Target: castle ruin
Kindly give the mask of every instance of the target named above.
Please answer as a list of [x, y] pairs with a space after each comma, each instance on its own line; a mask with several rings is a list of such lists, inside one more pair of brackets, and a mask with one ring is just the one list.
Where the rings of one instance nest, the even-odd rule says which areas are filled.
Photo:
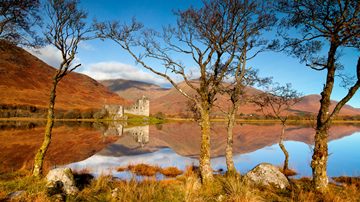
[[138, 99], [133, 105], [128, 107], [124, 107], [120, 105], [105, 105], [104, 108], [106, 111], [109, 117], [110, 118], [114, 120], [125, 119], [126, 119], [125, 114], [129, 114], [143, 116], [149, 116], [150, 114], [150, 102], [148, 98], [144, 96], [141, 97], [143, 98]]
[[124, 113], [136, 115], [145, 116], [149, 116], [150, 114], [150, 103], [149, 99], [145, 96], [141, 96], [143, 97], [139, 99], [133, 105], [124, 109]]

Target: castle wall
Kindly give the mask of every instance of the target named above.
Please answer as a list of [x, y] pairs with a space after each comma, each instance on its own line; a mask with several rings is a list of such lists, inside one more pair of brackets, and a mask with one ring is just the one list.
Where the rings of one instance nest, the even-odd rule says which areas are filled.
[[144, 116], [149, 116], [150, 114], [150, 103], [149, 99], [144, 96], [143, 97], [137, 100], [132, 106], [124, 108], [123, 106], [117, 105], [105, 105], [104, 107], [108, 115], [108, 118], [115, 120], [124, 119], [125, 116], [124, 115], [125, 113], [130, 114]]
[[150, 103], [149, 99], [144, 96], [142, 98], [137, 100], [134, 105], [131, 106], [124, 109], [124, 113], [133, 114], [135, 115], [148, 116], [150, 115]]
[[105, 105], [104, 107], [108, 114], [109, 118], [110, 118], [114, 120], [123, 119], [124, 117], [124, 110], [123, 106], [117, 105]]

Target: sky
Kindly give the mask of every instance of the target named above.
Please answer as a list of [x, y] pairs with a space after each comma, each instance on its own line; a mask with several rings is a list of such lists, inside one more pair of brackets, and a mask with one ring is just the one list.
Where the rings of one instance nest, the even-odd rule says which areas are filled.
[[[130, 1], [120, 0], [83, 0], [79, 6], [88, 12], [90, 22], [95, 18], [99, 21], [108, 21], [117, 20], [121, 22], [130, 22], [134, 16], [148, 28], [160, 29], [164, 26], [176, 23], [176, 16], [172, 13], [177, 10], [183, 10], [192, 6], [197, 7], [201, 7], [201, 1], [187, 0], [134, 0]], [[78, 50], [78, 54], [75, 62], [82, 65], [76, 72], [85, 74], [97, 80], [112, 79], [122, 78], [123, 79], [143, 81], [157, 84], [164, 87], [170, 87], [169, 83], [163, 79], [156, 76], [135, 63], [133, 59], [115, 43], [108, 40], [102, 41], [98, 39], [90, 41], [82, 42]], [[304, 95], [313, 94], [320, 94], [325, 81], [325, 72], [319, 72], [311, 69], [300, 63], [298, 59], [282, 53], [267, 52], [261, 54], [249, 62], [248, 65], [259, 70], [260, 76], [273, 77], [274, 81], [281, 83], [279, 84], [291, 83], [292, 87]], [[346, 49], [342, 51], [341, 63], [345, 66], [344, 73], [350, 76], [355, 74], [355, 70], [357, 58], [360, 54], [356, 49]], [[50, 46], [46, 46], [34, 54], [47, 63], [55, 67], [60, 63], [61, 58], [56, 49]], [[332, 97], [335, 100], [339, 100], [346, 94], [347, 89], [340, 87], [339, 82], [336, 82]], [[360, 91], [347, 103], [355, 107], [360, 108]], [[180, 58], [185, 64], [189, 64], [189, 70], [194, 68], [188, 58]], [[180, 77], [174, 80], [181, 82]]]

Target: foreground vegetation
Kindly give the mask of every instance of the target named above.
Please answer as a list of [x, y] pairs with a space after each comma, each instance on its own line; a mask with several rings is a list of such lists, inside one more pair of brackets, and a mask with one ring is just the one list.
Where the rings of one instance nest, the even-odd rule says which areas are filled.
[[[339, 184], [330, 184], [328, 193], [321, 195], [314, 193], [311, 189], [311, 183], [310, 179], [306, 178], [291, 180], [292, 184], [290, 188], [286, 190], [279, 190], [274, 188], [254, 186], [249, 184], [243, 180], [241, 176], [233, 176], [215, 175], [214, 180], [209, 186], [202, 186], [198, 177], [198, 175], [195, 170], [189, 167], [184, 174], [174, 178], [170, 178], [162, 180], [158, 180], [154, 177], [148, 177], [141, 181], [136, 181], [135, 178], [127, 181], [114, 179], [112, 176], [101, 176], [96, 179], [89, 178], [88, 174], [81, 172], [76, 174], [77, 184], [81, 191], [78, 195], [65, 197], [66, 201], [358, 201], [360, 198], [360, 178], [348, 178], [346, 177], [334, 178]], [[46, 189], [46, 182], [42, 179], [31, 177], [29, 171], [17, 171], [19, 172], [4, 174], [0, 174], [0, 201], [5, 200], [12, 193], [19, 191], [25, 191], [17, 197], [14, 201], [52, 201], [59, 199], [59, 195], [50, 196]]]

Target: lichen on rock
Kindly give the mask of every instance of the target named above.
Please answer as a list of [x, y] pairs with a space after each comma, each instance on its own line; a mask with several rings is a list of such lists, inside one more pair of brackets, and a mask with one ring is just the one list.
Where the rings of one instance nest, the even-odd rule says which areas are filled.
[[73, 174], [70, 168], [56, 168], [52, 170], [47, 174], [46, 179], [48, 182], [47, 186], [50, 193], [53, 192], [54, 194], [58, 192], [63, 192], [67, 195], [73, 195], [78, 194], [79, 190], [76, 186], [76, 185]]
[[272, 185], [277, 188], [284, 189], [290, 186], [289, 182], [285, 175], [276, 167], [270, 164], [266, 163], [261, 163], [254, 168], [245, 175], [245, 179], [251, 183], [254, 183], [258, 185], [267, 186]]

